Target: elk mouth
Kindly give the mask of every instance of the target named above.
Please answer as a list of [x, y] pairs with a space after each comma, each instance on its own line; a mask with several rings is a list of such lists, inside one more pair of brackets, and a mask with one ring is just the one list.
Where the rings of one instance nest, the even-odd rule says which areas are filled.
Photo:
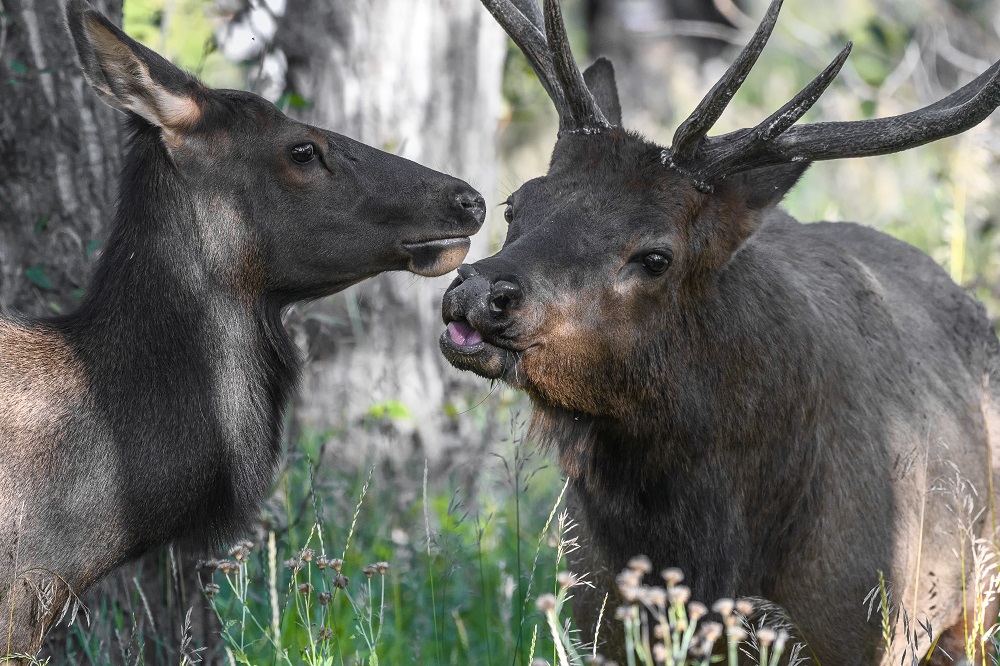
[[448, 238], [406, 242], [402, 242], [402, 249], [407, 258], [407, 271], [426, 277], [437, 277], [448, 273], [460, 266], [468, 252], [471, 244], [470, 236], [457, 236]]
[[517, 350], [507, 346], [500, 341], [485, 338], [483, 333], [466, 320], [458, 319], [447, 322], [447, 327], [441, 336], [439, 342], [442, 353], [452, 365], [461, 370], [466, 370], [488, 379], [500, 379], [517, 388], [521, 388], [517, 378], [523, 374], [517, 371], [519, 354]]

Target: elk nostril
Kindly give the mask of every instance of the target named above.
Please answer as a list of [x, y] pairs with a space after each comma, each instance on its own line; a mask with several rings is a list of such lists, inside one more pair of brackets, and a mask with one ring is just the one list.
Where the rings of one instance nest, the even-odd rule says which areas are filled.
[[499, 281], [494, 283], [491, 292], [489, 303], [491, 312], [495, 314], [502, 314], [519, 303], [521, 296], [521, 291], [520, 287], [513, 283], [508, 281]]
[[457, 198], [459, 205], [475, 218], [481, 221], [485, 218], [486, 207], [484, 198], [477, 192], [473, 191], [460, 193]]

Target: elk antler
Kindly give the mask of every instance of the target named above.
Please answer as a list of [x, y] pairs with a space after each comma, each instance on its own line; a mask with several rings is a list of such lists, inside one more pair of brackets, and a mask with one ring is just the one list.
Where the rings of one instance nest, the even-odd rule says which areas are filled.
[[851, 50], [850, 42], [821, 73], [791, 100], [757, 126], [716, 137], [708, 137], [707, 132], [720, 116], [756, 61], [774, 27], [782, 0], [772, 0], [765, 16], [754, 35], [730, 68], [675, 133], [672, 146], [663, 155], [663, 163], [690, 175], [699, 190], [710, 192], [713, 182], [734, 174], [770, 165], [876, 155], [897, 152], [962, 132], [980, 123], [1000, 105], [1000, 61], [967, 85], [941, 100], [920, 110], [881, 119], [845, 122], [827, 122], [793, 126], [815, 103], [840, 71]]
[[556, 107], [560, 118], [560, 132], [598, 132], [611, 127], [588, 89], [572, 54], [558, 0], [544, 0], [544, 17], [535, 0], [480, 0], [519, 47], [536, 73]]

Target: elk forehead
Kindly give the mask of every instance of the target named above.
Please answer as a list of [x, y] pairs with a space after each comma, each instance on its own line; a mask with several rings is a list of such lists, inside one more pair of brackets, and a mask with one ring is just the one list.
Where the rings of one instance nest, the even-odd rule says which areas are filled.
[[[567, 136], [557, 143], [549, 174], [526, 183], [509, 198], [511, 221], [505, 246], [498, 255], [527, 281], [540, 280], [551, 285], [564, 284], [566, 288], [613, 286], [616, 272], [643, 250], [668, 246], [672, 251], [680, 252], [689, 234], [690, 222], [704, 206], [705, 195], [697, 191], [687, 179], [662, 167], [659, 161], [660, 148], [636, 135], [616, 130], [604, 136]], [[488, 265], [495, 260], [491, 257], [476, 265]]]

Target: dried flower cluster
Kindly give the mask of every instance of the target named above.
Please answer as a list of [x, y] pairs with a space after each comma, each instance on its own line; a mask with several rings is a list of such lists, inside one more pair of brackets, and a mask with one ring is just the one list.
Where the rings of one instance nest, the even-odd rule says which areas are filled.
[[[710, 609], [721, 622], [711, 618], [709, 610], [702, 602], [691, 600], [691, 589], [683, 584], [685, 574], [678, 568], [667, 568], [660, 573], [664, 586], [647, 585], [644, 581], [652, 574], [652, 564], [646, 556], [637, 556], [630, 560], [627, 567], [617, 577], [618, 590], [625, 603], [616, 610], [615, 617], [625, 624], [626, 642], [628, 653], [638, 655], [641, 663], [671, 666], [694, 664], [707, 666], [721, 658], [732, 666], [737, 663], [740, 650], [754, 654], [756, 662], [765, 666], [776, 666], [784, 653], [789, 636], [787, 632], [761, 626], [754, 628], [749, 621], [755, 609], [751, 600], [718, 599]], [[609, 666], [612, 662], [598, 661], [594, 662]]]

